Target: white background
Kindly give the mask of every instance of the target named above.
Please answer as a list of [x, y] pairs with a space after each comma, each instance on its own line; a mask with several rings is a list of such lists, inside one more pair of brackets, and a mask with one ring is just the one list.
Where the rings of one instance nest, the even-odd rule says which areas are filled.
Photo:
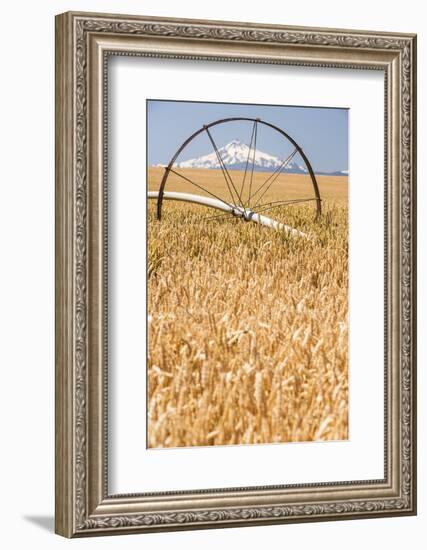
[[[275, 485], [295, 483], [382, 479], [384, 475], [383, 419], [384, 371], [383, 279], [384, 215], [384, 72], [225, 63], [208, 64], [192, 61], [117, 57], [110, 60], [109, 167], [109, 318], [109, 392], [110, 494], [210, 488]], [[172, 92], [174, 99], [208, 101], [302, 105], [349, 108], [350, 212], [350, 435], [349, 441], [269, 445], [201, 447], [160, 450], [146, 449], [146, 390], [145, 309], [146, 305], [145, 208], [146, 193], [145, 170], [145, 98], [170, 99], [169, 81], [179, 82]]]
[[[280, 3], [275, 0], [265, 0], [261, 3], [221, 0], [214, 2], [147, 0], [143, 2], [79, 0], [74, 2], [52, 1], [38, 4], [16, 0], [4, 5], [2, 11], [2, 81], [0, 89], [2, 170], [0, 210], [1, 280], [0, 284], [2, 375], [0, 406], [1, 420], [1, 489], [2, 547], [55, 549], [64, 547], [107, 548], [193, 549], [240, 546], [246, 549], [268, 548], [327, 548], [333, 550], [382, 547], [386, 549], [423, 548], [427, 522], [425, 514], [426, 478], [424, 473], [426, 433], [425, 422], [427, 411], [423, 396], [426, 390], [424, 329], [427, 306], [422, 279], [425, 275], [425, 224], [421, 218], [427, 207], [423, 184], [426, 175], [424, 162], [419, 161], [419, 377], [419, 516], [415, 517], [203, 531], [67, 541], [53, 535], [54, 461], [53, 391], [54, 337], [53, 291], [54, 273], [53, 251], [54, 183], [54, 14], [70, 9], [171, 16], [254, 21], [258, 22], [419, 32], [419, 92], [425, 91], [424, 18], [422, 3], [414, 0], [393, 4], [385, 0], [349, 2], [308, 0], [298, 3]], [[426, 111], [421, 101], [419, 107], [419, 152], [425, 150]]]

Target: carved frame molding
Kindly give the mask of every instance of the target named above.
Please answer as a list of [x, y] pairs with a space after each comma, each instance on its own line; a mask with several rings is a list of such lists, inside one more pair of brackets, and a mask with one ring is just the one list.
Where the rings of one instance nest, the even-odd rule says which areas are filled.
[[[312, 29], [225, 22], [183, 20], [70, 12], [56, 17], [56, 418], [56, 532], [67, 537], [151, 531], [401, 515], [416, 514], [416, 431], [415, 312], [416, 272], [415, 194], [416, 40], [415, 35], [322, 29]], [[105, 210], [106, 151], [105, 116], [107, 59], [109, 55], [131, 55], [254, 63], [293, 64], [305, 66], [364, 68], [384, 71], [385, 76], [386, 250], [386, 386], [386, 420], [385, 479], [360, 482], [336, 483], [137, 495], [108, 495], [106, 473], [107, 463], [106, 442], [107, 436], [105, 307]]]

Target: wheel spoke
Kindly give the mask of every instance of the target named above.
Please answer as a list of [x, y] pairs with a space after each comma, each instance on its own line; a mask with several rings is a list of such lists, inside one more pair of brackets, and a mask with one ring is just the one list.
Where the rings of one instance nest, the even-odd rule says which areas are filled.
[[168, 170], [186, 181], [192, 184], [198, 188], [212, 196], [212, 197], [217, 199], [226, 205], [233, 209], [236, 206], [233, 204], [231, 204], [226, 201], [215, 194], [206, 189], [202, 186], [176, 171], [171, 168]]
[[282, 162], [268, 177], [267, 180], [262, 183], [260, 187], [256, 190], [252, 196], [253, 199], [264, 187], [270, 180], [272, 178], [279, 172], [282, 167], [283, 161]]
[[253, 208], [255, 208], [260, 202], [262, 198], [270, 188], [271, 186], [280, 174], [286, 167], [295, 155], [298, 152], [296, 148], [286, 159], [284, 159], [277, 169], [270, 175], [267, 179], [258, 189], [254, 194], [254, 196], [260, 192], [262, 188], [266, 186], [268, 182], [270, 182], [268, 186], [262, 193], [258, 198]]
[[268, 210], [282, 206], [286, 206], [288, 205], [302, 203], [306, 202], [317, 201], [317, 198], [308, 198], [306, 199], [296, 199], [284, 201], [276, 201], [271, 203], [267, 203], [263, 205], [259, 205], [261, 206], [255, 211], [254, 209], [253, 211], [258, 214]]
[[[241, 198], [226, 167], [220, 153], [212, 136], [207, 126], [205, 129], [211, 142], [214, 149], [220, 165], [225, 179], [227, 184], [228, 189], [233, 202], [237, 203], [231, 190], [232, 187], [243, 209], [244, 207]], [[231, 183], [231, 187], [230, 186]]]
[[252, 167], [250, 181], [249, 189], [248, 202], [248, 206], [250, 206], [251, 196], [252, 198], [252, 191], [253, 175], [254, 171], [256, 154], [257, 135], [258, 125], [257, 127], [258, 118], [255, 122], [255, 128], [254, 145], [254, 149], [252, 163]]
[[241, 187], [240, 196], [243, 197], [243, 191], [247, 173], [251, 152], [253, 141], [257, 126], [257, 120], [255, 120], [252, 130], [250, 142], [247, 159], [246, 162], [244, 174]]

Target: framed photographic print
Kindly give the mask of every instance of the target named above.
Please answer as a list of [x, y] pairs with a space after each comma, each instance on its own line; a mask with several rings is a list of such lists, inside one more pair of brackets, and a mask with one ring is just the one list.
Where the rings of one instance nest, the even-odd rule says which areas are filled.
[[56, 17], [56, 532], [67, 537], [416, 514], [415, 319], [416, 264], [415, 195], [416, 36], [408, 34], [306, 28], [69, 12]]

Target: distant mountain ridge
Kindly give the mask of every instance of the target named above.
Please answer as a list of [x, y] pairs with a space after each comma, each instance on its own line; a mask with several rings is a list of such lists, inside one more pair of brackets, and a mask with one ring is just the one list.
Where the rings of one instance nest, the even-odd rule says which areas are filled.
[[[228, 170], [245, 170], [249, 152], [249, 146], [236, 139], [218, 149], [220, 156]], [[271, 172], [282, 165], [283, 160], [257, 149], [253, 158], [253, 149], [252, 148], [248, 166], [248, 170], [252, 170], [252, 163], [254, 163], [254, 171], [261, 172]], [[215, 151], [214, 152], [194, 158], [175, 163], [175, 168], [219, 169], [222, 169]], [[284, 173], [301, 174], [307, 174], [309, 170], [304, 166], [299, 164], [292, 159], [283, 170]], [[329, 175], [348, 175], [348, 171], [337, 172], [329, 173]], [[152, 166], [166, 166], [163, 164], [158, 164]]]

